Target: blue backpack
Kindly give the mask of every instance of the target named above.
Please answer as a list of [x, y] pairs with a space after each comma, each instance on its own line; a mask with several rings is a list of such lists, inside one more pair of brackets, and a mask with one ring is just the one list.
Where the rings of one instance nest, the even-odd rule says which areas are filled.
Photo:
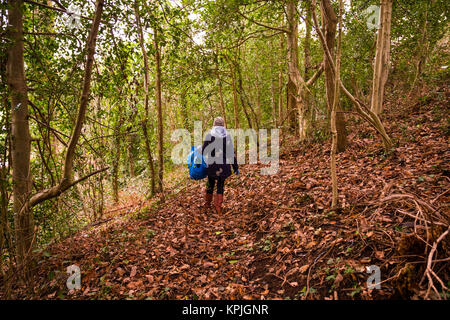
[[207, 175], [206, 168], [207, 166], [201, 151], [201, 146], [196, 147], [192, 146], [191, 150], [187, 158], [187, 163], [189, 170], [189, 174], [191, 179], [198, 180], [204, 179]]

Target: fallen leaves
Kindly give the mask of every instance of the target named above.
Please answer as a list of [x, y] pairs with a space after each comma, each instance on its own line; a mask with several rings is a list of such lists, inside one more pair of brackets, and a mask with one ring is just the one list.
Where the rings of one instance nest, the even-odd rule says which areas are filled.
[[130, 273], [130, 278], [132, 278], [136, 275], [137, 271], [137, 267], [135, 266], [133, 266]]
[[210, 267], [214, 267], [214, 263], [210, 262], [204, 262], [203, 265], [203, 267], [207, 268]]
[[[239, 176], [233, 176], [226, 182], [224, 208], [227, 215], [219, 216], [212, 211], [205, 213], [197, 209], [201, 204], [204, 181], [192, 183], [181, 193], [146, 217], [118, 223], [108, 223], [103, 232], [76, 235], [72, 240], [79, 244], [74, 249], [69, 240], [48, 249], [47, 258], [52, 257], [52, 262], [41, 263], [42, 282], [49, 286], [42, 297], [55, 300], [59, 293], [52, 286], [65, 290], [65, 282], [61, 280], [51, 282], [46, 279], [51, 270], [64, 270], [64, 260], [73, 260], [70, 255], [82, 257], [82, 290], [73, 292], [70, 297], [84, 299], [96, 298], [213, 299], [269, 299], [302, 298], [302, 289], [309, 283], [308, 298], [374, 298], [375, 294], [363, 296], [367, 274], [364, 268], [370, 264], [381, 265], [386, 262], [383, 273], [386, 280], [402, 261], [395, 258], [397, 242], [400, 234], [412, 229], [407, 225], [415, 220], [402, 213], [411, 211], [411, 203], [380, 203], [380, 199], [401, 191], [419, 195], [428, 199], [441, 211], [449, 200], [449, 182], [444, 174], [448, 169], [448, 141], [438, 134], [438, 128], [429, 129], [438, 137], [435, 141], [425, 140], [419, 144], [401, 142], [392, 158], [385, 158], [373, 139], [359, 137], [359, 133], [368, 133], [367, 128], [359, 124], [349, 136], [350, 145], [347, 151], [338, 155], [338, 171], [341, 208], [330, 214], [329, 142], [297, 147], [298, 143], [286, 141], [277, 176], [263, 176], [259, 175], [259, 165], [243, 167]], [[392, 294], [386, 281], [382, 286], [387, 297]], [[359, 291], [355, 290], [354, 285], [364, 288]], [[394, 137], [401, 137], [393, 130]]]
[[309, 264], [307, 264], [299, 268], [299, 272], [301, 273], [305, 273], [308, 269], [309, 268]]
[[119, 276], [123, 276], [125, 274], [125, 270], [124, 270], [120, 267], [119, 266], [116, 270], [119, 275]]

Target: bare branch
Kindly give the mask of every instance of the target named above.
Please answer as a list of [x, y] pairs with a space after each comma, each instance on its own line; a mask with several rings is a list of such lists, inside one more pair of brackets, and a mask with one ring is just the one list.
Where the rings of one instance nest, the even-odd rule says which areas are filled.
[[248, 17], [242, 13], [238, 10], [237, 9], [237, 13], [242, 16], [242, 17], [255, 24], [272, 30], [279, 31], [286, 33], [289, 31], [283, 28], [278, 27], [270, 26], [254, 20]]

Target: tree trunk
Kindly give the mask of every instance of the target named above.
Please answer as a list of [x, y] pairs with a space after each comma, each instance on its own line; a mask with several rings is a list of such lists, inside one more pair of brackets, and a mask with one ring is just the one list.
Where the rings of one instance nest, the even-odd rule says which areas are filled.
[[428, 49], [427, 39], [428, 37], [427, 29], [428, 25], [428, 20], [429, 4], [425, 2], [426, 10], [425, 8], [424, 19], [423, 24], [421, 32], [421, 38], [418, 44], [417, 49], [417, 55], [416, 70], [413, 82], [410, 93], [414, 90], [417, 83], [422, 73], [423, 68], [427, 61]]
[[[283, 63], [283, 59], [280, 59], [279, 65], [278, 86], [278, 117], [277, 126], [281, 126], [284, 117], [283, 112]], [[280, 34], [280, 46], [281, 52], [283, 55], [284, 43], [284, 34]]]
[[219, 91], [219, 101], [220, 105], [221, 113], [222, 118], [224, 119], [225, 127], [227, 126], [227, 121], [226, 116], [225, 105], [223, 97], [223, 92], [222, 83], [220, 75], [219, 65], [220, 64], [216, 63], [216, 73], [217, 83]]
[[[272, 62], [270, 72], [271, 91], [271, 95], [272, 115], [272, 126], [275, 128], [277, 125], [277, 105], [276, 92], [276, 88], [274, 76], [273, 64]], [[275, 72], [275, 76], [276, 78], [276, 74]]]
[[226, 114], [225, 110], [225, 106], [223, 96], [222, 82], [221, 81], [220, 76], [217, 72], [218, 85], [219, 89], [219, 97], [221, 113], [222, 117], [224, 120], [225, 128], [227, 125]]
[[97, 36], [103, 10], [104, 0], [97, 0], [94, 21], [92, 25], [87, 44], [87, 56], [85, 69], [85, 73], [79, 111], [78, 113], [77, 120], [67, 151], [64, 170], [64, 179], [72, 182], [73, 168], [73, 160], [75, 149], [79, 139], [84, 122], [86, 112], [89, 100], [92, 71], [94, 60]]
[[[297, 114], [297, 118], [299, 139], [301, 142], [307, 140], [310, 127], [310, 120], [308, 106], [305, 101], [308, 90], [309, 92], [308, 86], [312, 84], [318, 77], [322, 71], [320, 69], [311, 79], [308, 83], [301, 76], [298, 64], [298, 24], [296, 15], [297, 5], [297, 1], [290, 0], [287, 4], [287, 12], [288, 30], [287, 34], [288, 52], [288, 59], [289, 81], [287, 89], [288, 91], [288, 112], [293, 115]], [[289, 108], [289, 102], [291, 105]]]
[[335, 72], [334, 98], [331, 113], [331, 131], [332, 137], [331, 158], [331, 162], [330, 166], [332, 185], [332, 201], [331, 208], [334, 209], [338, 204], [338, 184], [337, 180], [336, 159], [337, 147], [338, 139], [336, 117], [336, 113], [339, 102], [340, 75], [341, 53], [342, 22], [342, 10], [343, 4], [341, 0], [339, 2], [339, 26], [338, 41], [335, 68], [336, 74]]
[[[4, 250], [6, 246], [7, 229], [8, 219], [8, 205], [9, 201], [7, 189], [7, 185], [3, 182], [7, 180], [7, 170], [5, 165], [5, 161], [2, 161], [0, 171], [0, 181], [3, 183], [0, 183], [0, 257], [4, 257], [5, 253]], [[4, 272], [3, 265], [4, 259], [0, 259], [0, 274], [4, 276]]]
[[[0, 164], [0, 257], [4, 257], [6, 253], [6, 247], [10, 245], [10, 234], [8, 216], [8, 209], [9, 201], [8, 186], [7, 182], [10, 176], [9, 167], [7, 164], [12, 162], [8, 159], [10, 155], [10, 135], [9, 112], [9, 102], [6, 93], [3, 96], [2, 112], [4, 112], [4, 121], [0, 125], [5, 126], [7, 132], [3, 139], [4, 146], [2, 152]], [[0, 274], [6, 279], [5, 269], [3, 267], [4, 259], [0, 259]], [[2, 66], [1, 75], [2, 75], [1, 80], [6, 84], [7, 82], [3, 75], [5, 71], [6, 59], [1, 63], [5, 62]], [[10, 281], [5, 281], [5, 289], [9, 282]]]
[[[305, 62], [304, 71], [304, 79], [307, 83], [311, 76], [311, 33], [312, 29], [311, 12], [311, 3], [309, 0], [306, 5], [307, 5], [307, 11], [305, 24], [306, 24], [305, 40], [304, 45], [304, 58]], [[304, 103], [305, 117], [306, 121], [304, 123], [304, 127], [305, 135], [307, 138], [312, 127], [314, 127], [315, 118], [314, 116], [313, 109], [310, 104], [310, 95], [308, 91], [304, 89], [303, 105]]]
[[30, 275], [29, 264], [32, 248], [34, 229], [32, 212], [28, 202], [31, 192], [30, 160], [31, 150], [31, 141], [29, 129], [28, 114], [28, 104], [27, 87], [25, 77], [24, 60], [23, 26], [22, 13], [25, 9], [22, 1], [10, 1], [9, 18], [9, 23], [11, 26], [10, 37], [12, 44], [9, 48], [7, 66], [7, 72], [11, 103], [11, 134], [12, 148], [11, 152], [12, 158], [13, 204], [16, 244], [16, 250], [18, 267], [22, 277], [26, 280]]
[[115, 142], [114, 146], [113, 171], [112, 173], [113, 177], [113, 197], [116, 204], [119, 200], [119, 169], [120, 165], [121, 145], [121, 140], [122, 138], [120, 134], [121, 121], [118, 121], [115, 127]]
[[[244, 90], [243, 86], [242, 73], [240, 68], [240, 64], [239, 59], [236, 63], [236, 69], [238, 77], [238, 81], [239, 95], [243, 111], [247, 121], [249, 128], [251, 129], [253, 128], [250, 116], [247, 107], [246, 99]], [[254, 116], [257, 128], [259, 128], [259, 126], [257, 116], [254, 110], [250, 104], [248, 102], [248, 106], [251, 110]]]
[[153, 196], [155, 193], [155, 171], [153, 162], [153, 158], [150, 145], [148, 130], [149, 101], [149, 75], [148, 58], [145, 46], [142, 28], [140, 21], [140, 18], [138, 6], [138, 2], [139, 1], [135, 0], [134, 7], [136, 23], [139, 38], [139, 42], [141, 49], [143, 57], [144, 69], [144, 90], [145, 94], [144, 107], [145, 112], [143, 120], [141, 122], [144, 138], [145, 144], [148, 163], [150, 170], [151, 195]]
[[388, 79], [390, 55], [390, 33], [391, 27], [392, 5], [392, 0], [381, 0], [380, 17], [380, 27], [378, 31], [377, 39], [375, 63], [373, 77], [373, 82], [371, 104], [371, 111], [378, 115], [383, 111], [383, 104], [385, 85]]
[[162, 96], [161, 91], [161, 60], [159, 44], [157, 30], [155, 27], [154, 32], [155, 60], [156, 71], [155, 86], [156, 101], [158, 124], [158, 149], [159, 163], [158, 178], [159, 192], [161, 192], [162, 199], [164, 199], [163, 180], [164, 165], [163, 130], [162, 104], [161, 97]]
[[156, 191], [155, 180], [155, 170], [153, 162], [153, 158], [151, 150], [150, 142], [150, 138], [148, 133], [148, 129], [146, 123], [148, 122], [142, 122], [141, 124], [143, 131], [145, 145], [147, 157], [148, 164], [150, 169], [151, 181], [150, 179], [151, 187], [151, 196], [155, 195]]
[[133, 151], [133, 144], [134, 146], [136, 140], [136, 136], [133, 132], [133, 134], [129, 133], [127, 139], [127, 153], [129, 165], [128, 168], [130, 169], [128, 170], [131, 178], [135, 177], [135, 163]]
[[233, 107], [234, 121], [234, 125], [235, 129], [238, 129], [239, 127], [238, 106], [237, 92], [236, 83], [236, 78], [235, 71], [232, 65], [232, 63], [233, 62], [229, 61], [230, 66], [230, 70], [232, 79], [232, 83], [233, 103]]
[[[113, 192], [113, 198], [116, 204], [119, 200], [119, 182], [120, 168], [121, 148], [123, 136], [122, 135], [123, 131], [121, 129], [124, 122], [123, 114], [123, 110], [121, 102], [119, 102], [118, 109], [118, 119], [114, 120], [116, 121], [114, 128], [114, 145], [112, 153], [113, 153], [113, 170], [112, 174], [113, 182], [112, 180]], [[122, 93], [121, 87], [117, 89], [120, 96]]]
[[298, 66], [298, 24], [296, 11], [297, 9], [298, 0], [288, 0], [286, 9], [288, 30], [287, 35], [288, 64], [288, 75], [289, 73], [287, 88], [287, 109], [290, 129], [295, 131], [296, 123], [296, 115], [299, 109], [301, 108], [299, 99], [302, 99], [298, 95], [299, 92], [298, 83], [295, 82], [294, 78], [299, 71]]
[[256, 101], [256, 119], [255, 119], [257, 126], [258, 131], [259, 129], [259, 123], [261, 123], [262, 116], [261, 103], [261, 95], [259, 81], [260, 81], [258, 71], [259, 71], [257, 66], [256, 64], [255, 73], [256, 78], [255, 81]]
[[[326, 44], [333, 58], [334, 52], [335, 38], [336, 34], [337, 18], [333, 8], [332, 7], [330, 0], [321, 0], [321, 8], [322, 18]], [[325, 83], [327, 98], [327, 107], [329, 119], [330, 119], [331, 112], [334, 100], [334, 89], [335, 79], [333, 70], [329, 60], [324, 56]], [[339, 106], [337, 106], [336, 115], [337, 145], [337, 152], [344, 152], [347, 144], [346, 127], [344, 115], [341, 111]]]

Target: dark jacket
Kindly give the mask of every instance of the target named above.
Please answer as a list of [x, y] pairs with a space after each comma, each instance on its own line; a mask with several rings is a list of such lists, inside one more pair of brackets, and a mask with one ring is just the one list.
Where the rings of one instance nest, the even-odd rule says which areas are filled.
[[226, 178], [231, 175], [231, 168], [232, 166], [235, 173], [238, 169], [237, 160], [234, 151], [233, 142], [231, 136], [226, 131], [224, 127], [217, 126], [212, 128], [210, 132], [206, 136], [202, 148], [202, 153], [205, 158], [205, 161], [207, 165], [207, 175], [211, 177], [219, 177]]

